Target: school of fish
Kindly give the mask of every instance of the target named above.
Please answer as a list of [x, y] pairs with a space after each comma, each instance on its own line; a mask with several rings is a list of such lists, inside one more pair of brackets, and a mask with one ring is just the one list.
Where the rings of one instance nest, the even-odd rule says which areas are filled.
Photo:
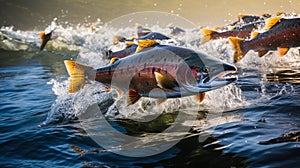
[[[112, 46], [120, 44], [125, 44], [125, 48], [117, 51], [113, 51], [109, 48], [103, 50], [102, 54], [104, 59], [110, 59], [109, 65], [95, 69], [89, 66], [81, 64], [77, 62], [66, 60], [65, 63], [70, 79], [69, 93], [76, 92], [83, 88], [87, 81], [92, 80], [100, 82], [110, 91], [116, 89], [120, 96], [126, 93], [126, 104], [129, 105], [136, 103], [141, 97], [148, 97], [157, 99], [157, 104], [160, 104], [169, 98], [179, 98], [185, 96], [194, 96], [196, 102], [202, 102], [205, 97], [205, 92], [225, 86], [237, 80], [236, 72], [237, 68], [233, 65], [217, 59], [213, 57], [191, 49], [172, 45], [163, 45], [158, 42], [171, 39], [176, 36], [184, 34], [185, 30], [175, 26], [168, 26], [171, 32], [168, 36], [161, 33], [152, 31], [136, 23], [136, 35], [127, 37], [116, 35], [113, 38], [113, 42]], [[276, 15], [264, 14], [260, 16], [250, 15], [238, 15], [238, 21], [232, 23], [221, 28], [214, 28], [213, 30], [206, 28], [200, 30], [203, 35], [200, 41], [201, 45], [215, 39], [227, 39], [231, 45], [234, 52], [233, 56], [234, 64], [239, 61], [251, 50], [257, 52], [260, 58], [269, 52], [277, 50], [280, 56], [284, 56], [291, 48], [300, 46], [300, 17], [294, 14], [289, 15], [279, 11]], [[40, 33], [41, 43], [40, 50], [43, 50], [55, 29], [47, 33], [44, 32]], [[91, 26], [91, 30], [96, 29]]]

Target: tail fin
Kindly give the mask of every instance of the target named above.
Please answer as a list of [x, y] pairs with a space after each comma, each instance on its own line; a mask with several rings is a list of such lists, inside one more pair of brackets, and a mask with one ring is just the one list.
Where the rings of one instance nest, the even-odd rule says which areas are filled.
[[208, 29], [203, 29], [201, 30], [203, 35], [203, 36], [201, 40], [201, 44], [203, 44], [211, 40], [212, 38], [212, 34], [215, 33], [216, 33], [216, 31]]
[[238, 62], [239, 61], [245, 56], [245, 53], [243, 52], [241, 48], [241, 44], [243, 41], [242, 39], [235, 37], [229, 37], [229, 42], [231, 43], [232, 47], [232, 48], [234, 51], [234, 63]]
[[41, 41], [40, 51], [42, 51], [48, 42], [51, 38], [52, 34], [52, 31], [46, 34], [45, 32], [40, 32], [39, 35], [40, 38], [42, 42]]
[[84, 65], [83, 65], [73, 61], [65, 60], [64, 62], [67, 70], [70, 77], [70, 85], [68, 91], [68, 93], [71, 93], [79, 91], [85, 84], [85, 78], [87, 74], [87, 71], [91, 70], [94, 68]]
[[39, 34], [39, 38], [40, 36], [41, 42], [40, 51], [42, 51], [46, 45], [47, 42], [45, 40], [45, 32], [40, 32]]

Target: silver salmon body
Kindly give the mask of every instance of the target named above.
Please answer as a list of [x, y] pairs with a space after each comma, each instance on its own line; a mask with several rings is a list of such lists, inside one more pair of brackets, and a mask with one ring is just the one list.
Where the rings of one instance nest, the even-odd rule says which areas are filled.
[[265, 29], [266, 31], [262, 33], [254, 32], [252, 39], [248, 40], [244, 40], [234, 37], [229, 38], [234, 50], [235, 50], [234, 57], [235, 62], [239, 61], [248, 51], [253, 50], [259, 53], [259, 57], [265, 55], [268, 51], [273, 50], [278, 50], [280, 56], [284, 56], [288, 52], [289, 48], [296, 47], [300, 47], [300, 18], [296, 18], [286, 19], [278, 17], [274, 17], [276, 18], [271, 18], [267, 19]]
[[[196, 95], [197, 101], [202, 101], [204, 97], [204, 92], [216, 89], [231, 83], [237, 80], [237, 77], [229, 75], [236, 72], [236, 67], [216, 59], [189, 49], [180, 47], [161, 45], [155, 45], [154, 47], [144, 48], [143, 52], [139, 52], [133, 55], [114, 61], [112, 64], [96, 69], [71, 61], [65, 61], [66, 66], [71, 78], [71, 84], [68, 92], [74, 92], [79, 90], [84, 84], [84, 78], [100, 82], [105, 85], [119, 90], [123, 92], [128, 92], [127, 97], [127, 104], [133, 104], [141, 97], [149, 97], [161, 99], [174, 98], [178, 98], [184, 96]], [[150, 40], [143, 40], [146, 43]]]

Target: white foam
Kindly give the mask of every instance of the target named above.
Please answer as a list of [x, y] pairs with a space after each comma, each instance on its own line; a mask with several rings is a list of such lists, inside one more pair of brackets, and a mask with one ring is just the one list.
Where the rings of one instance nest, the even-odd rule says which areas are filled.
[[[76, 94], [67, 94], [68, 80], [66, 77], [64, 80], [53, 79], [48, 83], [53, 85], [52, 89], [57, 96], [56, 100], [52, 106], [47, 119], [47, 122], [77, 117], [83, 114], [88, 106], [95, 103], [109, 102], [112, 106], [102, 109], [102, 113], [108, 117], [119, 118], [132, 118], [137, 119], [152, 115], [155, 116], [162, 113], [169, 113], [184, 109], [199, 108], [199, 105], [193, 102], [191, 97], [179, 99], [168, 99], [161, 107], [156, 107], [154, 99], [143, 98], [133, 106], [125, 107], [124, 100], [115, 98], [115, 92], [111, 93], [106, 93], [99, 83], [92, 83]], [[97, 22], [89, 24], [95, 26], [97, 30], [93, 31], [87, 26], [80, 25], [74, 26], [62, 26], [53, 21], [48, 29], [53, 29], [55, 26], [54, 39], [46, 49], [65, 53], [76, 51], [78, 54], [75, 60], [88, 65], [97, 68], [107, 64], [109, 60], [103, 60], [102, 49], [111, 45], [113, 35], [119, 35], [129, 37], [135, 35], [136, 29], [134, 26], [129, 28], [117, 29], [111, 27]], [[299, 49], [295, 48], [290, 50], [286, 56], [280, 58], [276, 52], [272, 53], [260, 58], [254, 52], [249, 52], [237, 65], [240, 70], [246, 69], [250, 69], [258, 73], [263, 73], [275, 71], [280, 68], [291, 67], [300, 68], [297, 59], [299, 55]], [[216, 90], [208, 92], [206, 98], [200, 107], [209, 111], [227, 111], [236, 109], [251, 104], [251, 101], [247, 100], [238, 86], [233, 84]], [[232, 57], [233, 52], [228, 41], [223, 39], [211, 41], [203, 45], [198, 44], [201, 37], [200, 32], [195, 32], [187, 29], [184, 35], [176, 36], [174, 40], [185, 42], [183, 43], [171, 43], [175, 45], [181, 45], [204, 53], [230, 63], [234, 63]], [[14, 40], [18, 40], [37, 48], [40, 44], [40, 40], [38, 36], [39, 31], [17, 31], [10, 27], [1, 27], [1, 33]], [[169, 29], [156, 26], [149, 28], [152, 30], [168, 34]], [[263, 90], [265, 83], [265, 79], [263, 79], [259, 89]], [[78, 99], [79, 95], [84, 99]], [[64, 50], [61, 46], [65, 46]]]

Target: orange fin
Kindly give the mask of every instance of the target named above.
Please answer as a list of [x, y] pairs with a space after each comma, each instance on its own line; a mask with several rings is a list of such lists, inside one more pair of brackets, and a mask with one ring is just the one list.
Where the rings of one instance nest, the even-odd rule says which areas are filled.
[[173, 89], [179, 86], [178, 85], [175, 81], [173, 81], [171, 80], [160, 73], [156, 72], [154, 72], [155, 78], [157, 82], [157, 84], [160, 88], [169, 89]]
[[246, 16], [248, 16], [243, 14], [238, 14], [237, 18], [239, 19], [237, 20], [240, 20], [244, 18]]
[[155, 40], [145, 39], [147, 40], [139, 40], [138, 42], [138, 46], [136, 50], [136, 52], [139, 52], [146, 48], [154, 46], [158, 44]]
[[139, 93], [135, 90], [129, 90], [127, 96], [126, 103], [127, 107], [129, 105], [131, 105], [138, 101], [141, 97]]
[[281, 11], [280, 11], [276, 13], [276, 16], [280, 16], [286, 14], [285, 12]]
[[277, 24], [279, 22], [281, 22], [279, 21], [283, 18], [279, 17], [273, 17], [275, 18], [270, 18], [266, 19], [266, 24], [264, 29], [267, 30], [271, 29], [271, 28]]
[[259, 57], [261, 57], [268, 53], [268, 50], [259, 50], [258, 52], [257, 50]]
[[245, 54], [241, 49], [241, 44], [243, 41], [242, 39], [235, 37], [229, 37], [229, 41], [231, 44], [234, 51], [234, 61], [235, 63], [241, 60], [245, 55]]
[[253, 39], [257, 37], [260, 33], [255, 31], [251, 33], [251, 39]]
[[45, 35], [45, 32], [40, 32], [39, 35], [40, 39], [43, 40]]
[[203, 93], [199, 93], [195, 95], [194, 96], [194, 100], [199, 103], [203, 102], [204, 99], [206, 94], [204, 91]]
[[283, 57], [289, 50], [289, 48], [282, 48], [278, 47], [277, 49], [280, 57]]
[[41, 40], [40, 52], [41, 51], [45, 48], [45, 47], [48, 42], [51, 38], [52, 34], [52, 31], [46, 34], [45, 32], [41, 32], [40, 31], [39, 36]]
[[111, 58], [111, 59], [109, 64], [113, 64], [118, 60], [120, 60], [116, 57], [115, 57]]
[[216, 31], [208, 29], [202, 29], [201, 31], [203, 35], [203, 36], [201, 40], [201, 44], [203, 44], [211, 40], [212, 38], [212, 34], [216, 33]]
[[85, 84], [85, 79], [87, 71], [92, 70], [93, 68], [73, 61], [65, 60], [64, 62], [68, 73], [70, 77], [70, 85], [68, 91], [70, 93], [76, 92], [80, 90]]

